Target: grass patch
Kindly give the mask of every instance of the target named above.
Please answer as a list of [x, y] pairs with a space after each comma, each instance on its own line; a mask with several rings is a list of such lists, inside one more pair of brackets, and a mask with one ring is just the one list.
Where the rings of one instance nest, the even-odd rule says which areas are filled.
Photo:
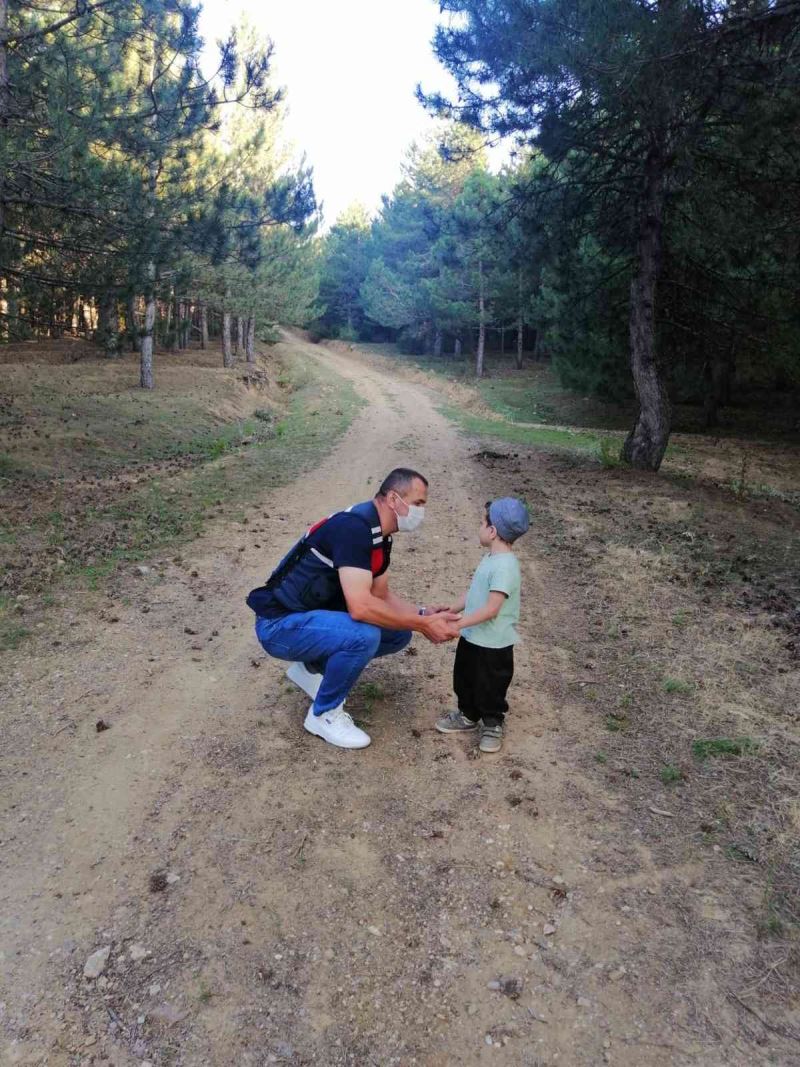
[[589, 453], [599, 450], [600, 438], [595, 433], [536, 427], [528, 427], [489, 418], [467, 412], [455, 405], [445, 404], [440, 409], [444, 415], [469, 434], [479, 437], [497, 439], [546, 451], [559, 451]]
[[704, 739], [696, 739], [692, 744], [692, 753], [699, 761], [705, 761], [710, 758], [725, 757], [739, 757], [756, 754], [760, 747], [760, 743], [750, 737], [723, 737]]
[[678, 678], [668, 676], [664, 679], [663, 688], [666, 693], [673, 694], [686, 694], [692, 691], [692, 684]]
[[[328, 453], [363, 404], [350, 382], [323, 365], [294, 353], [288, 345], [281, 372], [290, 395], [277, 431], [272, 413], [266, 406], [250, 417], [225, 423], [205, 406], [220, 402], [211, 383], [200, 380], [191, 398], [168, 396], [137, 398], [104, 395], [95, 398], [94, 410], [104, 426], [111, 421], [110, 406], [115, 399], [125, 407], [136, 402], [136, 448], [131, 455], [121, 441], [118, 454], [103, 450], [102, 474], [107, 475], [127, 465], [166, 459], [162, 468], [136, 483], [108, 484], [105, 492], [69, 492], [58, 488], [53, 505], [29, 516], [22, 511], [16, 525], [2, 524], [0, 568], [13, 569], [17, 587], [33, 592], [59, 584], [97, 590], [121, 563], [141, 560], [156, 550], [195, 539], [209, 518], [221, 515], [234, 520], [241, 506], [269, 489], [290, 482]], [[93, 398], [81, 398], [80, 419], [72, 419], [76, 403], [53, 399], [48, 405], [62, 407], [69, 431], [77, 420], [83, 433], [88, 418], [88, 436], [100, 438], [91, 422]], [[90, 474], [96, 470], [96, 454], [82, 453], [68, 457], [72, 468]], [[25, 628], [6, 626], [0, 639], [4, 648], [16, 648], [26, 634]], [[125, 438], [125, 419], [117, 420], [119, 436]], [[191, 462], [169, 462], [176, 456], [191, 456]], [[45, 465], [51, 458], [40, 453], [36, 461]], [[54, 558], [61, 569], [54, 573]]]
[[660, 779], [663, 784], [668, 785], [672, 785], [683, 780], [683, 774], [679, 767], [672, 764], [666, 764], [662, 769], [660, 773]]

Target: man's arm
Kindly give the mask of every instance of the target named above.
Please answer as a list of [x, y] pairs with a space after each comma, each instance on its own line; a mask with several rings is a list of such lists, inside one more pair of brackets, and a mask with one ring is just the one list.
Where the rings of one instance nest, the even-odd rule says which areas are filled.
[[[352, 618], [388, 629], [417, 631], [421, 633], [434, 643], [440, 643], [457, 637], [456, 617], [449, 613], [442, 613], [432, 616], [420, 616], [415, 606], [390, 592], [387, 580], [375, 579], [369, 571], [351, 567], [341, 567], [338, 572], [348, 611]], [[376, 583], [383, 596], [377, 595], [374, 587]]]

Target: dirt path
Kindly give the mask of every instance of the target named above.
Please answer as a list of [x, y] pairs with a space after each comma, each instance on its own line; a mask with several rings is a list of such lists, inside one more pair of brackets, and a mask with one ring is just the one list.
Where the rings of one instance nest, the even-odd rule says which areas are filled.
[[[626, 821], [617, 801], [580, 772], [572, 731], [566, 744], [560, 726], [580, 715], [556, 681], [574, 665], [568, 639], [584, 622], [579, 590], [562, 581], [531, 536], [521, 548], [526, 609], [507, 746], [501, 757], [475, 759], [474, 741], [444, 739], [432, 730], [433, 719], [449, 702], [453, 647], [435, 648], [417, 638], [409, 653], [371, 666], [351, 706], [367, 722], [374, 744], [362, 753], [339, 752], [302, 732], [306, 700], [257, 648], [244, 598], [304, 526], [335, 507], [369, 496], [381, 474], [400, 462], [414, 464], [431, 478], [430, 513], [421, 534], [396, 540], [393, 584], [420, 601], [449, 597], [462, 587], [480, 555], [474, 532], [483, 500], [515, 488], [474, 461], [469, 444], [438, 414], [428, 391], [337, 353], [296, 343], [352, 380], [370, 404], [319, 470], [264, 498], [244, 523], [219, 524], [184, 553], [183, 561], [154, 561], [150, 574], [126, 577], [113, 604], [89, 618], [74, 611], [13, 657], [3, 682], [2, 863], [0, 870], [0, 1056], [10, 1063], [156, 1065], [369, 1064], [730, 1064], [790, 1062], [794, 1042], [739, 1026], [740, 1013], [718, 983], [714, 952], [698, 963], [687, 949], [695, 913], [725, 924], [720, 951], [735, 958], [742, 940], [726, 907], [693, 868], [662, 869]], [[95, 982], [82, 977], [88, 955], [110, 945], [106, 972]], [[101, 716], [112, 729], [95, 731]]]

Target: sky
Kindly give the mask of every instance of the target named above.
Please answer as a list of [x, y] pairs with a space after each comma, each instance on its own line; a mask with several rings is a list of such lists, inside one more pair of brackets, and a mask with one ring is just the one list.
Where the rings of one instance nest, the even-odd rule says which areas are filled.
[[313, 167], [317, 200], [323, 202], [325, 225], [330, 226], [342, 210], [357, 201], [373, 214], [380, 205], [381, 193], [389, 193], [400, 178], [400, 164], [410, 143], [431, 129], [433, 122], [413, 96], [418, 81], [427, 90], [449, 90], [454, 83], [433, 57], [430, 45], [440, 13], [434, 0], [302, 0], [203, 0], [201, 30], [209, 50], [244, 13], [255, 27], [273, 40], [275, 81], [286, 88], [288, 109], [285, 127], [287, 138]]

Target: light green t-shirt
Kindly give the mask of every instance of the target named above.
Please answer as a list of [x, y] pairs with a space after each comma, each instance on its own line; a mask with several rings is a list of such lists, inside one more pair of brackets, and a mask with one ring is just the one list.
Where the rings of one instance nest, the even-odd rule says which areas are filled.
[[468, 615], [482, 607], [488, 602], [490, 591], [499, 591], [507, 595], [497, 617], [478, 625], [465, 628], [461, 633], [471, 643], [490, 648], [502, 648], [516, 643], [520, 639], [514, 625], [519, 621], [521, 576], [518, 561], [512, 552], [486, 554], [476, 570], [466, 598], [464, 614]]

